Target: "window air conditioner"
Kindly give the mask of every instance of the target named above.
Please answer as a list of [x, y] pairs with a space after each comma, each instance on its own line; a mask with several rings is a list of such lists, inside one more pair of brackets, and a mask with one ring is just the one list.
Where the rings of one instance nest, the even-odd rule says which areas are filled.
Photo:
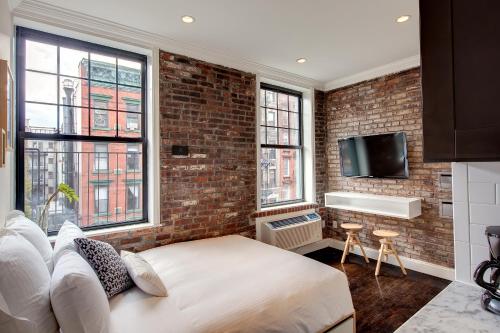
[[293, 249], [322, 240], [322, 223], [320, 215], [314, 212], [313, 212], [307, 214], [263, 223], [262, 228], [262, 241], [269, 244], [288, 250]]

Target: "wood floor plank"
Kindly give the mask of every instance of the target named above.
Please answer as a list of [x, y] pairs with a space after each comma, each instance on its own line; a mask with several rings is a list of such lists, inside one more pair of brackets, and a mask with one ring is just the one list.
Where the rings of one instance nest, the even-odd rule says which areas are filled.
[[408, 276], [404, 276], [399, 267], [383, 263], [378, 277], [374, 276], [376, 261], [371, 259], [367, 265], [361, 257], [350, 253], [344, 264], [340, 263], [342, 255], [341, 251], [331, 248], [327, 248], [310, 253], [306, 256], [346, 272], [348, 278], [356, 314], [358, 333], [392, 333], [401, 325], [448, 285], [451, 281], [446, 280], [407, 269]]

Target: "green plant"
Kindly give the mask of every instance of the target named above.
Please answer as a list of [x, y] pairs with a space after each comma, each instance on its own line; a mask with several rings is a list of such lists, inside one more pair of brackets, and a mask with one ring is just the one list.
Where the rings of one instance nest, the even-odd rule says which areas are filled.
[[60, 183], [62, 184], [59, 184], [56, 191], [49, 197], [39, 218], [39, 225], [42, 225], [42, 222], [52, 200], [57, 197], [59, 193], [62, 193], [68, 200], [71, 204], [74, 201], [78, 201], [79, 199], [78, 195], [74, 192], [76, 191], [68, 185], [64, 183]]

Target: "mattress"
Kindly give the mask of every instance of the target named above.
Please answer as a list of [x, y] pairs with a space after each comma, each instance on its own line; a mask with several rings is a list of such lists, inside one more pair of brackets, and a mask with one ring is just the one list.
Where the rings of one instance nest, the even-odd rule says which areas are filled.
[[227, 236], [169, 245], [141, 252], [142, 256], [153, 266], [167, 288], [168, 297], [152, 297], [135, 287], [110, 299], [111, 317], [111, 333], [137, 332], [141, 333], [164, 332], [322, 332], [354, 313], [353, 305], [346, 276], [343, 272], [306, 257], [240, 236]]

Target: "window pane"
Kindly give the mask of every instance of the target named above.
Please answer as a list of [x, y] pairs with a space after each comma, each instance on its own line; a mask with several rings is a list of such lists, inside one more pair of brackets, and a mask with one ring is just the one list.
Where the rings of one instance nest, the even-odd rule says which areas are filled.
[[105, 81], [105, 82], [116, 83], [116, 58], [102, 55], [94, 53], [90, 53], [90, 78], [94, 80]]
[[127, 147], [127, 162], [126, 160], [127, 171], [140, 171], [141, 167], [141, 148], [140, 144], [128, 144]]
[[142, 92], [140, 88], [129, 87], [123, 86], [118, 86], [118, 110], [137, 112], [141, 112], [141, 104]]
[[92, 107], [104, 109], [115, 110], [117, 109], [116, 89], [116, 85], [108, 83], [99, 82], [91, 81], [90, 86], [91, 84], [90, 90], [91, 89], [90, 93], [91, 105]]
[[262, 89], [260, 91], [260, 106], [264, 106], [266, 105], [265, 103], [266, 91]]
[[118, 135], [121, 137], [140, 137], [142, 133], [141, 132], [141, 114], [136, 113], [132, 113], [118, 112], [118, 130], [119, 128]]
[[280, 111], [279, 110], [278, 117], [279, 127], [288, 127], [288, 112]]
[[116, 136], [116, 111], [112, 111], [96, 109], [90, 109], [91, 119], [91, 136], [107, 136], [112, 137]]
[[277, 128], [267, 127], [267, 144], [278, 144], [278, 143], [277, 136], [278, 138]]
[[266, 90], [266, 104], [268, 107], [277, 108], [277, 93], [272, 91]]
[[260, 140], [262, 144], [266, 144], [267, 143], [266, 132], [266, 127], [262, 126], [261, 125], [260, 132], [261, 130], [260, 136]]
[[89, 126], [88, 128], [89, 120], [89, 111], [87, 108], [83, 108], [67, 106], [60, 106], [59, 110], [60, 114], [60, 124], [59, 129], [61, 134], [82, 135], [89, 135]]
[[260, 118], [261, 116], [261, 125], [265, 125], [266, 123], [266, 109], [261, 107], [260, 109], [261, 113]]
[[290, 130], [290, 145], [299, 145], [300, 143], [300, 132], [297, 130]]
[[288, 129], [279, 129], [279, 144], [284, 145], [289, 145], [290, 143]]
[[271, 126], [276, 127], [277, 125], [277, 111], [272, 109], [267, 109], [267, 126]]
[[48, 72], [53, 73], [57, 73], [57, 46], [26, 40], [26, 69]]
[[108, 162], [109, 158], [108, 149], [108, 144], [95, 144], [94, 151], [94, 170], [95, 172], [108, 171]]
[[[59, 184], [64, 182], [74, 188], [79, 198], [78, 202], [70, 203], [60, 195], [51, 204], [49, 208], [49, 231], [57, 231], [66, 219], [82, 227], [123, 222], [133, 220], [142, 219], [142, 154], [140, 145], [129, 146], [123, 143], [103, 143], [33, 140], [26, 140], [24, 161], [25, 165], [25, 179], [24, 183], [25, 197], [25, 211], [28, 217], [37, 221], [44, 203], [54, 192]], [[129, 195], [130, 186], [134, 186], [134, 196]], [[127, 213], [127, 207], [133, 207], [133, 214]], [[131, 159], [131, 154], [137, 158]]]
[[25, 89], [26, 101], [50, 103], [57, 104], [57, 76], [49, 74], [44, 74], [32, 72], [26, 72], [26, 80]]
[[60, 91], [59, 94], [60, 98], [59, 103], [63, 105], [78, 106], [84, 107], [88, 106], [88, 80], [82, 79], [78, 79], [62, 76], [59, 78], [60, 82], [59, 87]]
[[31, 103], [25, 103], [25, 128], [26, 132], [34, 133], [51, 134], [57, 133], [57, 106], [43, 104]]
[[291, 96], [290, 94], [289, 99], [289, 110], [295, 112], [299, 112], [299, 98], [296, 96]]
[[84, 51], [61, 47], [60, 50], [60, 74], [65, 75], [76, 77], [88, 78], [88, 52]]
[[278, 93], [278, 108], [282, 110], [288, 110], [288, 95], [286, 94]]
[[289, 115], [290, 117], [290, 128], [299, 129], [299, 115], [300, 114], [291, 112]]
[[297, 200], [302, 198], [302, 186], [301, 181], [302, 177], [301, 164], [300, 149], [287, 149], [261, 148], [261, 171], [262, 175], [261, 202], [263, 205], [280, 203], [281, 202]]
[[118, 83], [121, 84], [130, 85], [138, 87], [141, 87], [141, 63], [133, 61], [124, 60], [122, 59], [118, 59]]

